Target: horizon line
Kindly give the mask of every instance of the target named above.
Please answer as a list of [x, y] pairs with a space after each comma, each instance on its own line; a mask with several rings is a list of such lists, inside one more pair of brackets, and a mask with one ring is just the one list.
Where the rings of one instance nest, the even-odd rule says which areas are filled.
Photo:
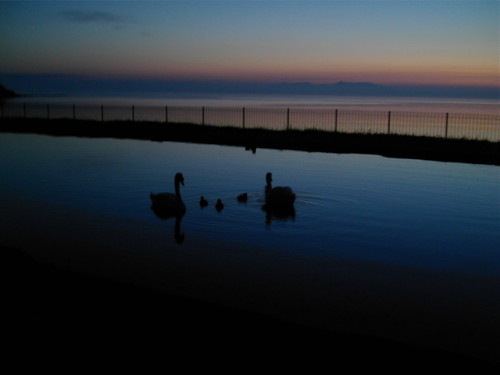
[[221, 83], [230, 85], [235, 84], [258, 85], [299, 85], [322, 86], [332, 86], [342, 84], [363, 85], [361, 84], [383, 87], [419, 87], [424, 88], [428, 87], [457, 88], [463, 88], [500, 89], [500, 82], [496, 84], [449, 83], [413, 83], [403, 82], [399, 83], [389, 82], [387, 83], [374, 80], [358, 80], [338, 79], [328, 82], [314, 82], [314, 80], [289, 80], [249, 79], [211, 78], [182, 78], [163, 76], [165, 77], [153, 77], [145, 75], [127, 75], [119, 74], [115, 75], [103, 74], [62, 73], [4, 73], [0, 72], [0, 77], [22, 77], [27, 78], [31, 77], [44, 78], [70, 78], [77, 79], [116, 82], [151, 82], [207, 84]]

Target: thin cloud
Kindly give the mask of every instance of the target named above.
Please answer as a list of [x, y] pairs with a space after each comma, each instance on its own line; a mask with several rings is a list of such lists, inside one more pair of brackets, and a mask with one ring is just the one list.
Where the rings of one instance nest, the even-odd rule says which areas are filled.
[[114, 24], [123, 23], [125, 20], [121, 17], [114, 14], [108, 12], [94, 11], [64, 11], [60, 13], [65, 18], [78, 23], [101, 23]]

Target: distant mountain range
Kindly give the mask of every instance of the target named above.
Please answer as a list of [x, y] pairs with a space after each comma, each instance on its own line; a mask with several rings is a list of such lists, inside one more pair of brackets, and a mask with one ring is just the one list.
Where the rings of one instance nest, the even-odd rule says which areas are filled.
[[14, 74], [0, 74], [0, 82], [22, 94], [31, 95], [60, 95], [64, 96], [99, 95], [133, 95], [192, 94], [226, 94], [313, 95], [356, 96], [387, 96], [471, 98], [494, 99], [500, 99], [500, 88], [494, 87], [445, 86], [417, 85], [383, 85], [367, 82], [346, 82], [342, 81], [331, 84], [315, 84], [306, 82], [288, 83], [242, 82], [214, 81], [188, 81], [157, 79], [122, 79], [96, 78], [74, 75], [36, 75]]

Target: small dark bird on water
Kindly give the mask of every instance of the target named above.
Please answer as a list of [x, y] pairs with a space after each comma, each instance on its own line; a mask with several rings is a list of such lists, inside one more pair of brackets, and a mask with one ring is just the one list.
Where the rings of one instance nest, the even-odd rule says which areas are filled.
[[221, 212], [224, 207], [224, 205], [221, 200], [222, 199], [218, 199], [215, 206], [217, 211], [220, 212]]
[[242, 193], [244, 194], [241, 194], [237, 196], [237, 200], [240, 202], [247, 202], [248, 196], [248, 194], [246, 193]]
[[208, 201], [203, 197], [205, 196], [201, 196], [200, 199], [199, 203], [201, 207], [205, 207], [208, 206]]

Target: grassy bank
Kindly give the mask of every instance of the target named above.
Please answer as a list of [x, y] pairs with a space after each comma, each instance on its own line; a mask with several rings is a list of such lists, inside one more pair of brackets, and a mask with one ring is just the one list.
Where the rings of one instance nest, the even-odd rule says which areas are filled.
[[119, 121], [102, 123], [98, 121], [26, 119], [2, 119], [1, 132], [33, 133], [60, 136], [100, 137], [136, 139], [156, 141], [174, 141], [239, 146], [255, 149], [262, 148], [296, 150], [313, 152], [372, 154], [401, 158], [500, 165], [500, 150], [498, 142], [458, 139], [448, 139], [428, 137], [375, 134], [355, 134], [339, 133], [311, 130], [301, 131], [297, 130], [281, 131], [258, 129], [245, 129], [230, 127], [221, 127], [187, 124]]

